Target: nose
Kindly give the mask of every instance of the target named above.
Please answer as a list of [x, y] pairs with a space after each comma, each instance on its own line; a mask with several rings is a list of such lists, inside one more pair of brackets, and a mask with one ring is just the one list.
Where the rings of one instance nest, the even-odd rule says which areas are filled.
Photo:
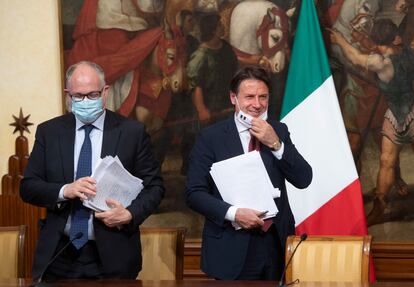
[[257, 95], [254, 99], [253, 103], [253, 107], [258, 109], [259, 108], [261, 107], [260, 100], [258, 96]]

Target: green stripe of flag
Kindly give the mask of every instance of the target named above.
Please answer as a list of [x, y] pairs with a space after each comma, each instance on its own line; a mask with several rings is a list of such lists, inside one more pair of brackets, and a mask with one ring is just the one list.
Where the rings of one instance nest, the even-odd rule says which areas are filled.
[[286, 87], [281, 112], [282, 119], [292, 110], [311, 94], [315, 90], [331, 75], [324, 44], [315, 7], [312, 0], [302, 0], [302, 4], [294, 41], [290, 64], [288, 74]]

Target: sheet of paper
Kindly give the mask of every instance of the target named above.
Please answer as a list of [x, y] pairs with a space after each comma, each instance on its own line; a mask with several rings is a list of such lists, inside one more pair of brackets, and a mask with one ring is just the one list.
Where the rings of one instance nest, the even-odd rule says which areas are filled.
[[128, 207], [141, 191], [143, 189], [142, 180], [132, 175], [125, 169], [120, 161], [117, 157], [113, 158], [114, 157], [107, 156], [98, 163], [95, 170], [91, 176], [97, 181], [96, 188], [97, 186], [97, 191], [96, 195], [83, 202], [83, 205], [96, 211], [105, 211], [111, 209], [106, 203], [106, 199], [110, 198], [119, 201], [124, 207]]
[[261, 211], [268, 211], [263, 219], [274, 217], [279, 212], [273, 198], [281, 195], [280, 191], [274, 188], [267, 173], [259, 152], [254, 151], [222, 161], [213, 164], [210, 172], [215, 183], [224, 201], [225, 201], [238, 208], [249, 208]]

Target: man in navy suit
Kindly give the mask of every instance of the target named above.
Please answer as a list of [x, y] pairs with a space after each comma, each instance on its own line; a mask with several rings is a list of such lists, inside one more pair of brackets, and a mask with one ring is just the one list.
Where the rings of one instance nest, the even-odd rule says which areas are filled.
[[[237, 72], [232, 80], [230, 88], [230, 99], [235, 108], [235, 114], [228, 119], [217, 123], [201, 131], [198, 139], [191, 153], [186, 186], [186, 199], [188, 206], [204, 216], [205, 220], [202, 240], [201, 268], [207, 274], [217, 279], [232, 280], [272, 280], [279, 279], [284, 266], [284, 249], [287, 236], [294, 233], [295, 222], [288, 202], [285, 179], [298, 188], [306, 188], [312, 181], [312, 169], [292, 144], [286, 124], [267, 119], [270, 81], [268, 75], [262, 68], [247, 67]], [[280, 196], [274, 199], [279, 211], [272, 221], [270, 228], [265, 232], [261, 228], [264, 224], [261, 211], [231, 205], [223, 200], [209, 173], [212, 164], [248, 152], [253, 144], [259, 151], [274, 188], [280, 188]], [[242, 119], [247, 117], [252, 119], [250, 124]], [[242, 228], [237, 230], [232, 226], [238, 224]]]
[[[46, 219], [40, 222], [40, 233], [33, 265], [33, 279], [39, 279], [44, 272], [44, 279], [49, 280], [67, 278], [135, 278], [141, 269], [141, 250], [139, 226], [158, 206], [164, 194], [164, 189], [159, 166], [152, 153], [149, 139], [142, 124], [126, 118], [105, 109], [108, 87], [105, 83], [104, 71], [97, 65], [90, 62], [80, 62], [70, 67], [66, 74], [66, 93], [68, 108], [72, 112], [45, 122], [38, 126], [34, 146], [21, 183], [20, 195], [24, 201], [47, 209]], [[143, 180], [144, 188], [128, 207], [109, 197], [106, 201], [111, 210], [97, 213], [83, 207], [81, 201], [97, 193], [95, 179], [89, 176], [99, 159], [108, 155], [118, 156], [124, 167], [133, 175]], [[53, 262], [52, 257], [68, 243], [67, 247]], [[48, 262], [53, 263], [46, 269]]]

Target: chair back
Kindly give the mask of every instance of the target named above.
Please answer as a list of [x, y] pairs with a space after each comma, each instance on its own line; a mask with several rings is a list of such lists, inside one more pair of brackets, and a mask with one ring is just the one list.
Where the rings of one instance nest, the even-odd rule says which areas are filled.
[[21, 226], [0, 227], [0, 279], [19, 278], [25, 278], [24, 269], [24, 245], [25, 241], [26, 225], [19, 225]]
[[[308, 236], [306, 240], [301, 243], [292, 259], [291, 263], [286, 272], [286, 283], [298, 279], [302, 282], [353, 282], [368, 283], [369, 277], [369, 262], [370, 248], [372, 237], [368, 235], [366, 236]], [[287, 240], [286, 249], [286, 263], [300, 240], [300, 236], [289, 236]]]
[[136, 279], [143, 280], [183, 280], [183, 274], [184, 246], [186, 228], [146, 228], [142, 227], [141, 232], [142, 260], [143, 260], [142, 269]]

